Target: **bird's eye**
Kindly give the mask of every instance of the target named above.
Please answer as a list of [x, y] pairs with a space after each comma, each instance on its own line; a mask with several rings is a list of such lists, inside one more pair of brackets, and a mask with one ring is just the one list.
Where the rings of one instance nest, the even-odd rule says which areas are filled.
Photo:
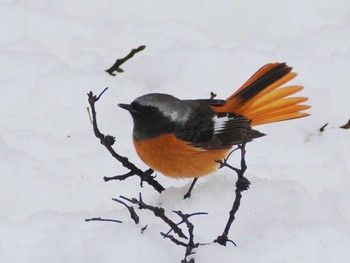
[[138, 103], [134, 101], [131, 103], [132, 108], [134, 109], [138, 109], [140, 107]]

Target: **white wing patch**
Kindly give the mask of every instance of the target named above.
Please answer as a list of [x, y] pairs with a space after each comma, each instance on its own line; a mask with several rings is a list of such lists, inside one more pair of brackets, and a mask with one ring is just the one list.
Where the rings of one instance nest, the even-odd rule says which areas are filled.
[[216, 116], [213, 118], [214, 124], [214, 134], [217, 133], [222, 132], [223, 130], [226, 126], [228, 122], [232, 119], [233, 119], [233, 116], [229, 115], [231, 114], [226, 114], [226, 116]]

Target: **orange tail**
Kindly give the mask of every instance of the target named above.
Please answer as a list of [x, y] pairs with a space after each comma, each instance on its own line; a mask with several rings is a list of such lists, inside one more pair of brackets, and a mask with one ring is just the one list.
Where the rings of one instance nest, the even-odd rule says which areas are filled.
[[227, 99], [225, 104], [222, 106], [213, 107], [216, 112], [230, 112], [245, 116], [251, 121], [252, 119], [251, 126], [304, 117], [310, 115], [301, 111], [305, 110], [311, 106], [299, 104], [309, 99], [305, 97], [288, 97], [304, 88], [301, 86], [294, 86], [280, 87], [284, 84], [296, 77], [296, 73], [292, 72], [292, 68], [283, 63], [272, 63], [264, 66], [255, 73], [246, 83]]

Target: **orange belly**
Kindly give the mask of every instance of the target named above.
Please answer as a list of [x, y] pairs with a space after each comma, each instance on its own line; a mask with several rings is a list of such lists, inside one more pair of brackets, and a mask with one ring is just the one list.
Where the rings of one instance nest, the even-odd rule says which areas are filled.
[[211, 173], [217, 169], [219, 165], [215, 160], [223, 160], [231, 149], [217, 150], [205, 150], [191, 147], [188, 143], [178, 139], [174, 135], [168, 134], [164, 134], [156, 138], [139, 141], [134, 140], [134, 146], [140, 158], [153, 169], [167, 176], [177, 178], [197, 178]]

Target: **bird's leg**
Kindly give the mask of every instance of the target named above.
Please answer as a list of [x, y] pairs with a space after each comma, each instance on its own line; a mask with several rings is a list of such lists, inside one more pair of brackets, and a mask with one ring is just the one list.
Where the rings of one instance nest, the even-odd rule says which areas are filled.
[[190, 198], [191, 196], [191, 194], [192, 190], [198, 179], [199, 178], [194, 178], [189, 189], [185, 195], [184, 194], [184, 199]]

